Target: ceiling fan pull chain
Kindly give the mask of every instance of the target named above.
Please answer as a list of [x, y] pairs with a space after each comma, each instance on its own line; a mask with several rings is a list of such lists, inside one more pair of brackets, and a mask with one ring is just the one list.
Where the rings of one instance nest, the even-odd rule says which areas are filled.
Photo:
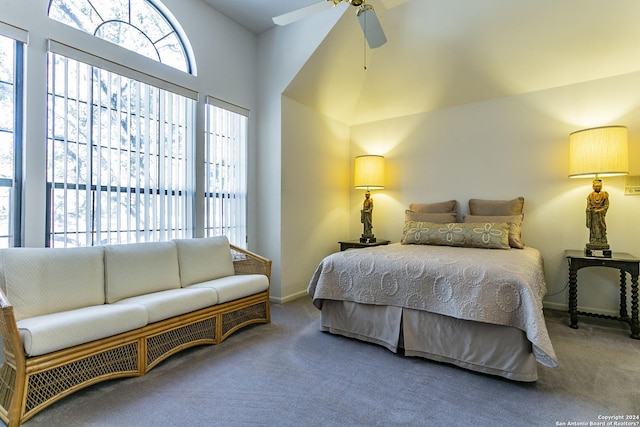
[[367, 70], [366, 61], [366, 24], [367, 20], [366, 13], [363, 18], [364, 23], [363, 28], [364, 29], [363, 34], [363, 70]]

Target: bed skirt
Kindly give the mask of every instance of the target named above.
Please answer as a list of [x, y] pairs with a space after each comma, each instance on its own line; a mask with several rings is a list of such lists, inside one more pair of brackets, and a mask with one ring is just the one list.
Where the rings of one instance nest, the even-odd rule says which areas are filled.
[[514, 381], [532, 382], [537, 380], [537, 363], [532, 350], [532, 344], [528, 341], [524, 332], [513, 327], [463, 320], [429, 312], [392, 306], [380, 306], [355, 303], [347, 301], [323, 300], [321, 314], [321, 330], [324, 331], [381, 345], [393, 352], [403, 349], [406, 356], [414, 356], [451, 364], [474, 371], [503, 377]]

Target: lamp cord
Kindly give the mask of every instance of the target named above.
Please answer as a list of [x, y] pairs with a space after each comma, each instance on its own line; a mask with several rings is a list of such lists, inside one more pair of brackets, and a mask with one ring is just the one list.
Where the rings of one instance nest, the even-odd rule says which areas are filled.
[[569, 282], [567, 282], [563, 288], [559, 291], [554, 293], [548, 294], [545, 295], [545, 297], [558, 295], [564, 292], [565, 292], [569, 285]]

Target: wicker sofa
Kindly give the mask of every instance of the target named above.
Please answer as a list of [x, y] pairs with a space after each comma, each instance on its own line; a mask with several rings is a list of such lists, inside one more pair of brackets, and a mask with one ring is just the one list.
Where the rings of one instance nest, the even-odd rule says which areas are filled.
[[0, 250], [0, 327], [4, 348], [4, 359], [0, 373], [0, 418], [9, 426], [20, 425], [53, 402], [89, 385], [115, 378], [142, 375], [171, 355], [186, 348], [202, 344], [217, 344], [244, 325], [270, 322], [269, 289], [271, 261], [230, 244], [224, 236], [194, 239], [180, 239], [167, 242], [142, 243], [82, 248], [13, 248]]

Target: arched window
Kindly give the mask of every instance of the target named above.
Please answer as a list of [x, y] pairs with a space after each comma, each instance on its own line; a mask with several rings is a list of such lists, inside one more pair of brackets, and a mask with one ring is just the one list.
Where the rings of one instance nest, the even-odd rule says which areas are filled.
[[[194, 227], [195, 171], [194, 157], [197, 92], [122, 64], [105, 56], [99, 56], [53, 40], [48, 40], [47, 157], [47, 198], [46, 245], [53, 247], [84, 246], [167, 240], [192, 236]], [[49, 17], [188, 73], [191, 69], [184, 40], [179, 36], [177, 23], [169, 22], [170, 14], [160, 3], [149, 0], [50, 0]]]
[[180, 34], [178, 24], [170, 21], [167, 10], [163, 13], [160, 8], [160, 4], [155, 4], [150, 0], [51, 0], [49, 4], [48, 16], [55, 20], [120, 46], [177, 69], [187, 72], [192, 74], [192, 69], [185, 40]]

